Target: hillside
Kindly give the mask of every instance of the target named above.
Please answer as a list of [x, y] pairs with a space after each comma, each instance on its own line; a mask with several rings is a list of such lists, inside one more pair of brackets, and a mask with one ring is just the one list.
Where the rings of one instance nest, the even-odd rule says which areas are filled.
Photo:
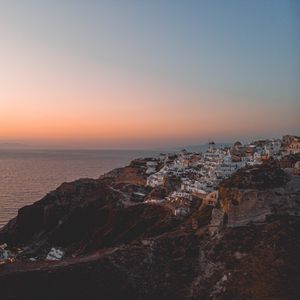
[[[97, 180], [83, 179], [64, 184], [34, 204], [20, 209], [17, 217], [9, 222], [0, 232], [0, 244], [7, 243], [10, 250], [16, 254], [14, 263], [0, 265], [0, 289], [1, 299], [185, 299], [298, 299], [300, 274], [299, 252], [300, 248], [300, 177], [287, 175], [279, 168], [272, 166], [253, 167], [239, 170], [219, 186], [219, 201], [214, 208], [197, 201], [188, 216], [175, 216], [171, 208], [164, 204], [152, 204], [136, 201], [131, 198], [132, 192], [143, 192], [146, 196], [154, 192], [152, 188], [144, 186], [144, 165], [136, 162], [127, 167], [115, 170]], [[64, 257], [56, 262], [44, 260], [52, 246], [64, 250]]]

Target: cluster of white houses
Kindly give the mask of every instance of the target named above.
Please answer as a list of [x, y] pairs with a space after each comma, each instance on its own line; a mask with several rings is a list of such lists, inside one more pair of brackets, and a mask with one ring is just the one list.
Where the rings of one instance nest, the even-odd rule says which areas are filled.
[[[209, 147], [205, 153], [189, 153], [184, 150], [175, 155], [170, 156], [166, 155], [161, 156], [155, 161], [147, 163], [147, 174], [149, 175], [147, 179], [147, 185], [153, 187], [164, 186], [169, 177], [177, 177], [180, 181], [180, 185], [163, 200], [170, 201], [181, 199], [190, 199], [191, 195], [195, 195], [205, 200], [208, 205], [215, 205], [217, 202], [217, 188], [220, 181], [227, 178], [234, 172], [247, 165], [254, 165], [263, 163], [263, 161], [271, 158], [278, 159], [286, 155], [300, 153], [300, 138], [293, 136], [284, 136], [282, 140], [278, 139], [256, 141], [246, 145], [243, 145], [239, 142], [234, 143], [232, 147], [227, 147], [217, 148], [213, 142], [209, 143]], [[156, 169], [159, 163], [163, 166], [157, 172]], [[180, 210], [176, 209], [175, 214], [180, 214]]]

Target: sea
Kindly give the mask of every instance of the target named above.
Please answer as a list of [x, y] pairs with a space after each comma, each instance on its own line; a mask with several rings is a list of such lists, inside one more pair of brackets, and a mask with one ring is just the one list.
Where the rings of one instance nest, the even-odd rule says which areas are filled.
[[101, 175], [115, 168], [125, 166], [129, 164], [131, 160], [141, 157], [150, 157], [158, 155], [159, 151], [133, 150], [44, 150], [16, 149], [12, 150], [4, 149], [0, 150], [0, 228], [4, 226], [8, 221], [16, 216], [19, 208], [32, 203], [40, 199], [50, 191], [54, 190], [64, 182], [69, 182], [81, 178], [97, 178]]

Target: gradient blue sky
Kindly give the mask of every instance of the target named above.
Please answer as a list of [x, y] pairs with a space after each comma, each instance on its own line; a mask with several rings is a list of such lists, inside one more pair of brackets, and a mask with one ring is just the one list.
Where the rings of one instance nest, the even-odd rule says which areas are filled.
[[131, 148], [201, 143], [211, 139], [222, 141], [278, 136], [287, 133], [300, 134], [300, 1], [190, 1], [82, 1], [77, 0], [29, 1], [0, 1], [0, 120], [0, 140], [82, 147]]

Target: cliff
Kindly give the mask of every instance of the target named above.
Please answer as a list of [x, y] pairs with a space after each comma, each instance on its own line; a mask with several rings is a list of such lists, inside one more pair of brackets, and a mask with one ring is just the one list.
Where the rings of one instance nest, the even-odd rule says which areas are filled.
[[[145, 177], [143, 163], [139, 161], [123, 169], [114, 170], [97, 180], [83, 179], [70, 183], [65, 183], [36, 203], [19, 210], [18, 216], [0, 231], [0, 243], [6, 242], [13, 252], [21, 248], [15, 262], [0, 266], [0, 299], [179, 299], [252, 299], [298, 299], [300, 274], [299, 252], [300, 248], [299, 178], [286, 175], [281, 169], [265, 166], [240, 170], [220, 186], [218, 203], [215, 208], [198, 203], [187, 217], [175, 217], [168, 205], [135, 202], [131, 198], [132, 192], [139, 191], [145, 193], [145, 198], [163, 192], [143, 186]], [[51, 262], [44, 260], [51, 247], [63, 248], [66, 254], [62, 260]], [[218, 228], [211, 234], [211, 228]]]
[[219, 194], [220, 206], [225, 215], [228, 226], [239, 226], [246, 225], [250, 223], [254, 223], [265, 222], [267, 217], [280, 215], [284, 216], [288, 215], [295, 216], [300, 216], [300, 177], [290, 176], [281, 169], [275, 166], [262, 165], [255, 167], [242, 169], [233, 174], [230, 179], [226, 180], [220, 185]]

